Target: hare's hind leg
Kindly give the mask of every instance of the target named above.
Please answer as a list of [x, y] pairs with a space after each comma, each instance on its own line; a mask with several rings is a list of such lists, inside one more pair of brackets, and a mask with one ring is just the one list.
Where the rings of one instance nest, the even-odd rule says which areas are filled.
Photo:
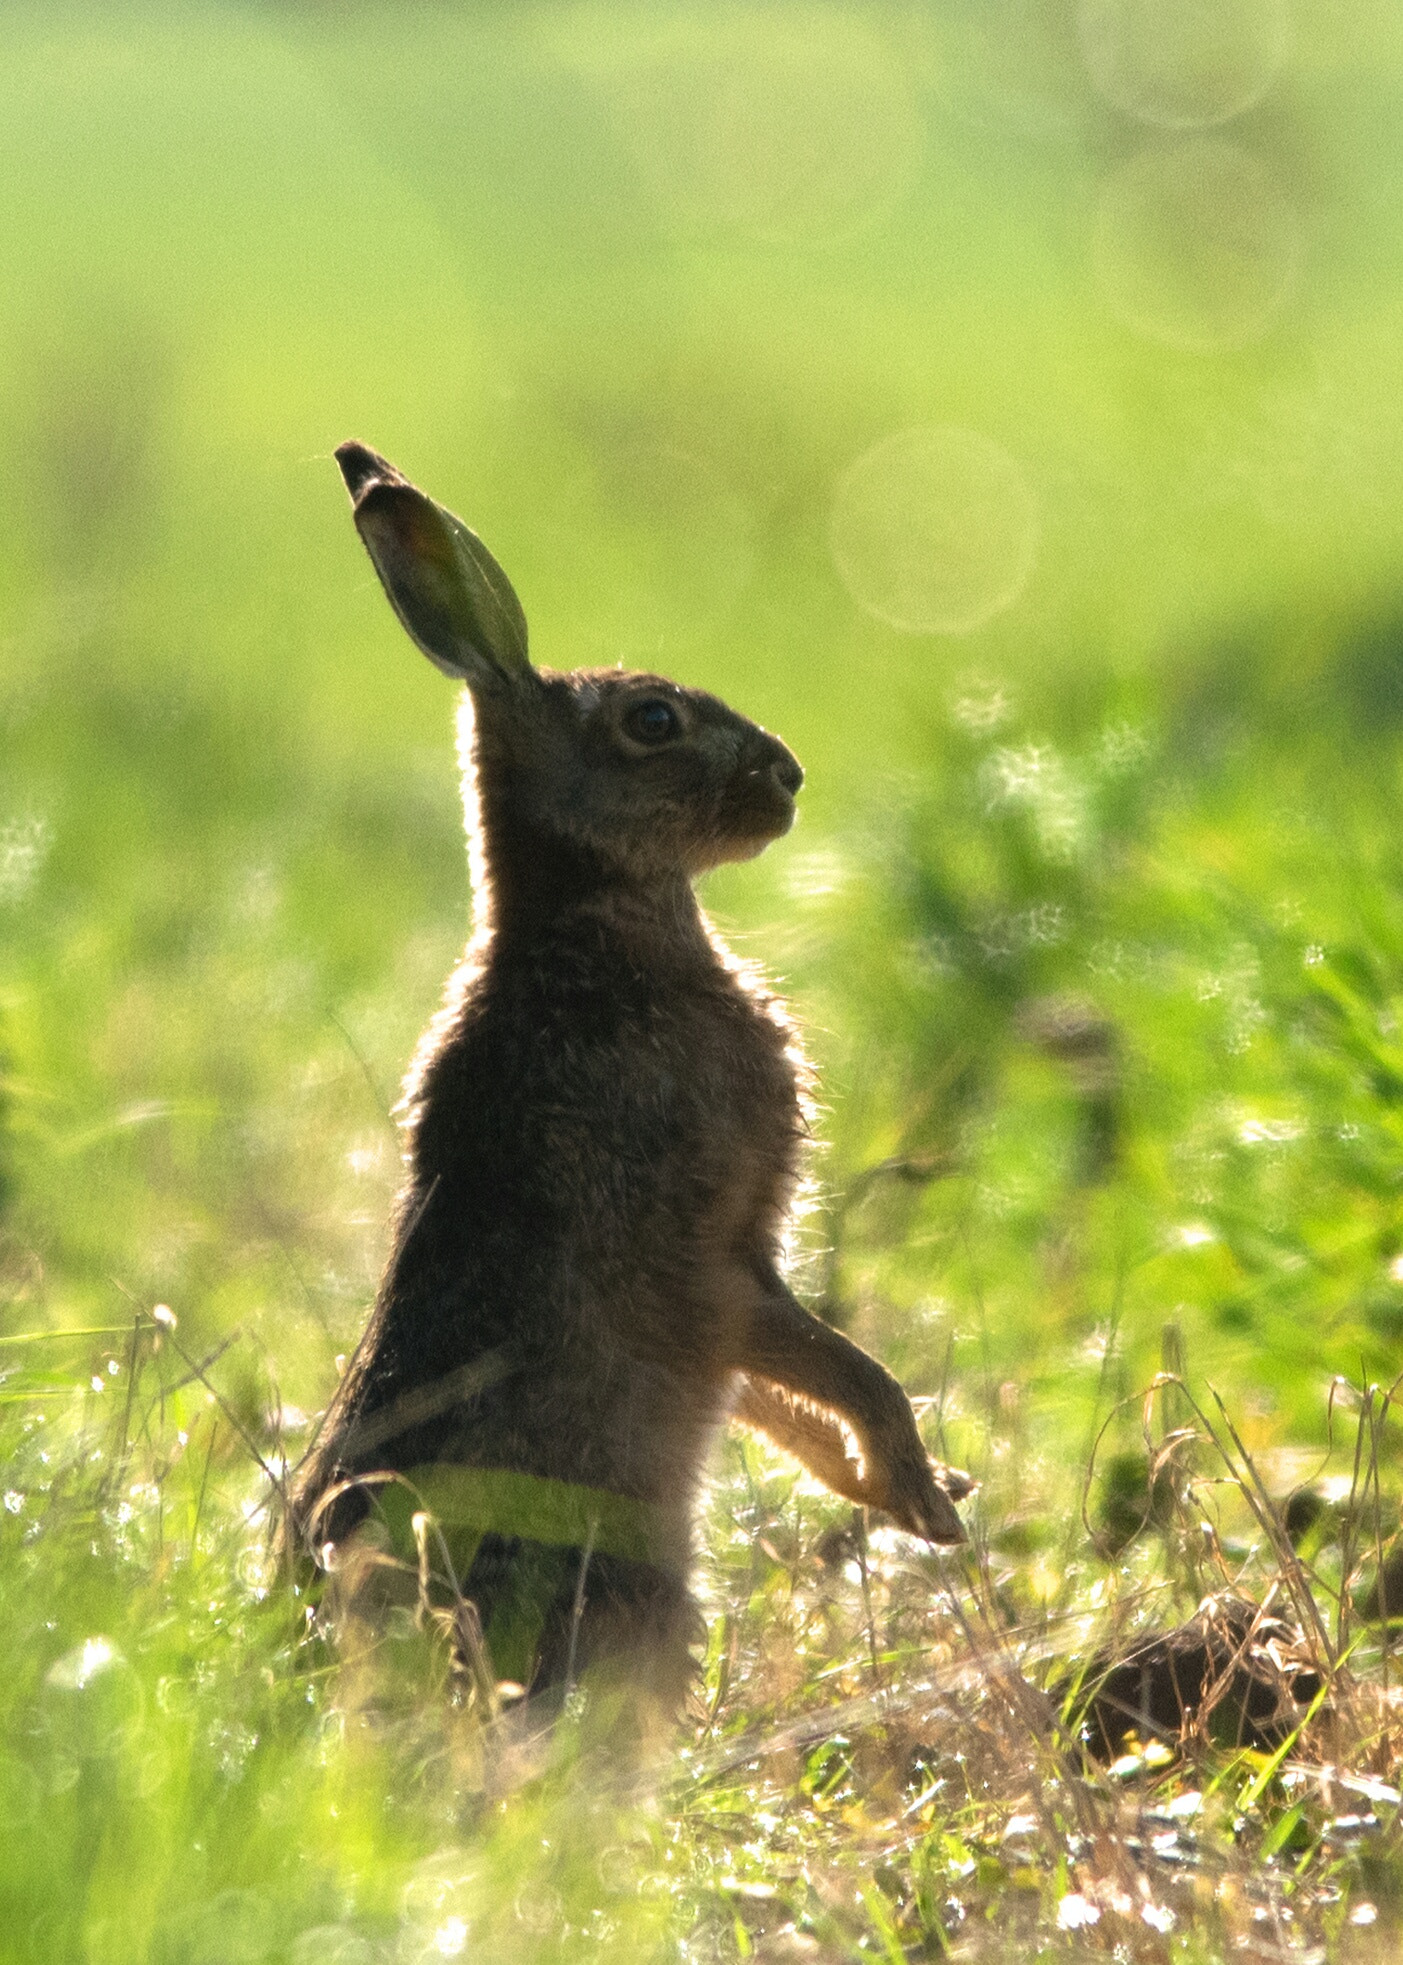
[[617, 1684], [645, 1694], [676, 1715], [698, 1672], [694, 1650], [704, 1641], [705, 1628], [682, 1575], [645, 1563], [598, 1552], [571, 1550], [567, 1557], [575, 1573], [543, 1619], [531, 1689], [533, 1693], [568, 1692], [577, 1684]]
[[753, 1379], [769, 1381], [805, 1402], [833, 1413], [853, 1429], [865, 1463], [859, 1474], [844, 1450], [839, 1458], [841, 1434], [835, 1425], [831, 1444], [823, 1439], [820, 1419], [803, 1419], [791, 1400], [791, 1414], [776, 1413], [777, 1400], [750, 1400], [754, 1423], [774, 1432], [759, 1413], [762, 1406], [791, 1437], [781, 1440], [840, 1494], [885, 1509], [907, 1530], [935, 1543], [959, 1543], [966, 1539], [949, 1494], [939, 1485], [919, 1435], [911, 1407], [900, 1385], [874, 1358], [803, 1308], [776, 1275], [756, 1276], [756, 1296], [751, 1305], [745, 1355], [734, 1362]]

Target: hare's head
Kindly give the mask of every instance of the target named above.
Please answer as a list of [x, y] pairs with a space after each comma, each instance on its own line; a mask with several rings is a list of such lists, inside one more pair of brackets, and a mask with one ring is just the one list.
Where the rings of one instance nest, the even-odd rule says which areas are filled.
[[391, 603], [410, 636], [439, 668], [468, 684], [471, 741], [465, 746], [471, 819], [494, 879], [550, 879], [551, 862], [570, 861], [578, 870], [639, 881], [679, 874], [690, 877], [725, 861], [749, 858], [790, 828], [803, 771], [783, 743], [712, 696], [654, 675], [615, 670], [541, 671], [528, 661], [525, 615], [504, 573], [476, 535], [367, 448], [350, 442], [336, 452], [353, 501], [356, 524]]

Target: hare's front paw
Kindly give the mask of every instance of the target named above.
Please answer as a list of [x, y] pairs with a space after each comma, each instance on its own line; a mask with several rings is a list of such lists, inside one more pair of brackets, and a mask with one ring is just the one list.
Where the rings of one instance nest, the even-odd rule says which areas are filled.
[[966, 1471], [932, 1460], [930, 1464], [936, 1484], [953, 1501], [963, 1500], [975, 1491], [979, 1483]]
[[945, 1469], [938, 1470], [949, 1484], [949, 1492], [937, 1479], [937, 1470], [920, 1449], [906, 1452], [873, 1469], [869, 1480], [873, 1503], [888, 1512], [904, 1530], [937, 1545], [964, 1543], [966, 1536], [950, 1497], [952, 1492], [962, 1497], [971, 1491], [973, 1484], [968, 1477]]

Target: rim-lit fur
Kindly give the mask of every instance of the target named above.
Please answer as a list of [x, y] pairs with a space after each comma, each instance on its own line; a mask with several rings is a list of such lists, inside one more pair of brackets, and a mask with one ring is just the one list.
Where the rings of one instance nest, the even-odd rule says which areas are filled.
[[[697, 1491], [715, 1431], [745, 1387], [745, 1417], [773, 1433], [841, 1492], [879, 1504], [930, 1540], [959, 1540], [959, 1522], [933, 1478], [904, 1394], [883, 1368], [796, 1303], [777, 1269], [805, 1128], [802, 1061], [780, 1004], [711, 932], [690, 885], [707, 867], [752, 856], [789, 829], [803, 772], [783, 743], [712, 696], [659, 677], [615, 671], [537, 672], [513, 643], [510, 663], [484, 659], [456, 622], [476, 622], [454, 589], [447, 523], [468, 534], [367, 452], [352, 487], [393, 485], [373, 554], [392, 599], [419, 644], [470, 683], [459, 733], [474, 890], [474, 936], [407, 1076], [404, 1109], [407, 1172], [389, 1264], [368, 1329], [294, 1488], [294, 1523], [313, 1545], [344, 1541], [373, 1508], [373, 1489], [356, 1478], [441, 1463], [508, 1470], [632, 1498], [656, 1526], [656, 1566], [677, 1588], [613, 1585], [608, 1601], [591, 1598], [586, 1561], [569, 1654], [581, 1668], [608, 1657], [675, 1698], [685, 1682], [695, 1615], [685, 1588]], [[428, 536], [437, 586], [416, 587], [420, 533]]]

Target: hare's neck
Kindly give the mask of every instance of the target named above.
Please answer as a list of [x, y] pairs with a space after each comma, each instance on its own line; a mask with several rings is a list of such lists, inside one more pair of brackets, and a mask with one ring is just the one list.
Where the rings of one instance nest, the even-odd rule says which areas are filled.
[[649, 965], [664, 956], [673, 961], [715, 960], [702, 915], [689, 880], [680, 872], [640, 880], [609, 864], [583, 846], [521, 823], [508, 827], [478, 824], [472, 839], [476, 937], [483, 940], [515, 942], [553, 936], [567, 919], [592, 918], [627, 947], [634, 958]]
[[622, 883], [582, 904], [580, 913], [590, 915], [626, 952], [633, 965], [644, 970], [674, 972], [716, 968], [717, 955], [703, 915], [689, 881], [681, 875], [644, 883]]
[[682, 874], [642, 882], [582, 861], [572, 854], [563, 859], [548, 851], [553, 842], [546, 842], [543, 852], [518, 865], [488, 864], [487, 908], [476, 916], [475, 930], [498, 945], [555, 940], [586, 924], [623, 948], [638, 967], [715, 965], [715, 952], [691, 884]]
[[480, 823], [471, 829], [470, 841], [473, 879], [480, 924], [495, 933], [516, 933], [549, 923], [568, 909], [603, 894], [618, 883], [614, 874], [586, 849], [520, 822], [511, 826]]
[[680, 871], [642, 875], [595, 851], [587, 839], [564, 837], [523, 810], [509, 769], [497, 769], [479, 754], [466, 788], [474, 899], [474, 938], [480, 947], [553, 939], [567, 920], [589, 917], [622, 944], [641, 966], [715, 964], [714, 950], [689, 879]]

